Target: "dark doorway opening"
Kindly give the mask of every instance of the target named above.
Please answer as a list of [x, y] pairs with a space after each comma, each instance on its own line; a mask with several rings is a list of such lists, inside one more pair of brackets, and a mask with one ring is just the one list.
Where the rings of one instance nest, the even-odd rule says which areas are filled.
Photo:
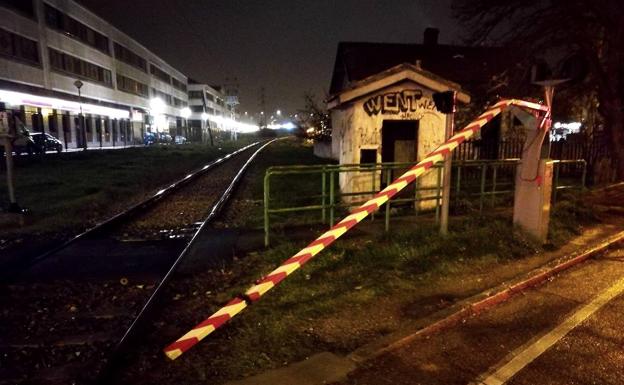
[[[384, 120], [382, 127], [382, 143], [381, 154], [383, 163], [406, 163], [415, 164], [418, 156], [417, 149], [418, 143], [417, 143], [419, 124], [419, 120]], [[388, 178], [392, 181], [408, 170], [411, 166], [393, 168], [390, 172], [390, 176], [386, 171], [382, 172], [381, 178], [381, 186], [386, 187]], [[412, 186], [403, 191], [397, 198], [404, 198], [414, 194], [414, 187]]]
[[[382, 162], [406, 163], [407, 162], [414, 163], [417, 158], [417, 139], [418, 135], [419, 121], [415, 120], [384, 120], [382, 128]], [[396, 169], [393, 175], [400, 175]]]

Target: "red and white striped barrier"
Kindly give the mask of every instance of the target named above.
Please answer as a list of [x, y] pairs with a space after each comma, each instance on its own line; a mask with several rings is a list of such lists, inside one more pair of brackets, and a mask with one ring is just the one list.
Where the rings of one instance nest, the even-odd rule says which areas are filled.
[[385, 203], [420, 176], [426, 172], [435, 164], [442, 161], [461, 143], [471, 137], [503, 110], [512, 105], [536, 111], [548, 112], [549, 108], [537, 103], [511, 99], [501, 101], [494, 105], [418, 163], [369, 200], [354, 210], [350, 214], [295, 255], [283, 262], [280, 266], [247, 290], [245, 294], [233, 299], [215, 313], [164, 349], [165, 354], [172, 360], [178, 357], [232, 318], [275, 286], [331, 244], [370, 214], [376, 211]]

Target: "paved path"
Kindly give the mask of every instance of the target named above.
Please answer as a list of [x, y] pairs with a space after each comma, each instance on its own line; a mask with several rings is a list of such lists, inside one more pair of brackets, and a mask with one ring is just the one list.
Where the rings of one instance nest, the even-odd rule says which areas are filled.
[[463, 324], [428, 338], [417, 339], [405, 347], [375, 359], [351, 374], [343, 384], [363, 385], [404, 384], [526, 384], [624, 384], [624, 297], [624, 248], [616, 250], [562, 274], [547, 284], [512, 298], [509, 302], [480, 315], [466, 320]]

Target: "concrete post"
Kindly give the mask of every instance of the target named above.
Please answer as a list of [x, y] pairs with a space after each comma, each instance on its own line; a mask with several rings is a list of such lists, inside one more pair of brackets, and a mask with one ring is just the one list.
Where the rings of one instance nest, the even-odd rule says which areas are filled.
[[[440, 231], [442, 235], [448, 235], [448, 225], [450, 204], [451, 192], [451, 181], [452, 159], [452, 153], [450, 153], [444, 161], [443, 178], [442, 185], [443, 183], [442, 201]], [[454, 127], [454, 112], [446, 115], [445, 141], [449, 139], [453, 135]]]
[[541, 124], [542, 119], [517, 107], [513, 107], [512, 112], [523, 124], [528, 133], [523, 149], [521, 161], [517, 169], [516, 175], [513, 222], [518, 226], [542, 242], [546, 241], [548, 234], [548, 229], [550, 214], [553, 162], [542, 158], [542, 146], [544, 139], [548, 133], [548, 127]]

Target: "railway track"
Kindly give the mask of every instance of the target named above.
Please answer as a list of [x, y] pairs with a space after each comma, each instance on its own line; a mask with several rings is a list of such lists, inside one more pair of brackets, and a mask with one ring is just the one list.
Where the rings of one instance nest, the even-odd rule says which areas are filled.
[[233, 190], [256, 155], [272, 141], [264, 144], [256, 143], [205, 166], [200, 170], [161, 190], [145, 201], [121, 213], [32, 260], [14, 273], [10, 283], [1, 288], [0, 301], [0, 349], [0, 384], [79, 384], [102, 383], [117, 367], [117, 358], [127, 351], [128, 343], [139, 336], [144, 322], [157, 307], [159, 295], [200, 233], [208, 231], [208, 225], [232, 196]]

